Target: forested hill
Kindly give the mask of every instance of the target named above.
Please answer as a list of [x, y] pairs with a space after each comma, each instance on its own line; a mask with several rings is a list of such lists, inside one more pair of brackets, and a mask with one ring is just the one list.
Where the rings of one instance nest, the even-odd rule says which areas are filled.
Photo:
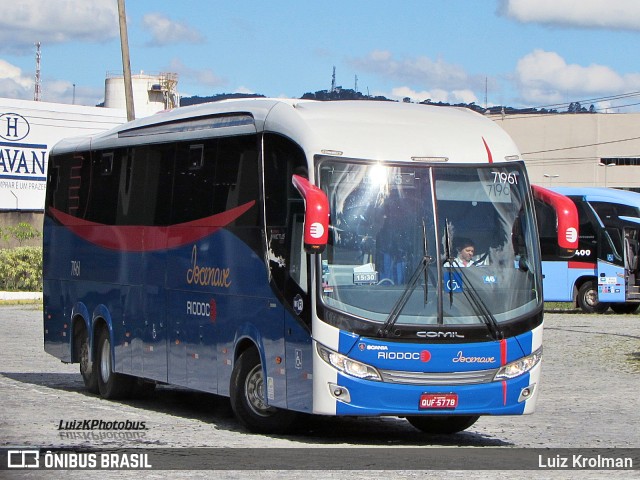
[[[466, 103], [452, 104], [440, 102], [433, 102], [429, 99], [418, 103], [440, 106], [451, 106], [468, 108], [480, 113], [501, 114], [510, 114], [571, 113], [595, 113], [595, 108], [592, 104], [589, 109], [584, 107], [578, 102], [574, 102], [570, 103], [568, 109], [564, 112], [559, 112], [555, 109], [539, 108], [516, 108], [505, 106], [493, 106], [486, 108], [480, 106], [473, 103]], [[309, 92], [305, 93], [301, 98], [321, 101], [344, 100], [396, 101], [382, 96], [369, 96], [351, 89], [346, 89], [340, 88], [332, 91], [328, 90], [317, 91], [313, 93]], [[181, 98], [180, 105], [185, 106], [202, 103], [213, 102], [227, 99], [244, 98], [265, 98], [265, 95], [259, 94], [231, 93], [224, 93], [203, 97], [199, 96], [185, 97]], [[413, 101], [408, 97], [401, 100], [405, 102]]]

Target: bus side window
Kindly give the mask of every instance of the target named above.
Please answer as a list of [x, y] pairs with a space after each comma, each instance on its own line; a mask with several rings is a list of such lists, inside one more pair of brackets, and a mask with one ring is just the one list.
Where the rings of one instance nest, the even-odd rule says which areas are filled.
[[611, 262], [621, 263], [623, 259], [623, 241], [620, 229], [611, 227], [607, 227], [600, 234], [599, 244], [600, 248], [599, 257]]
[[175, 171], [173, 191], [172, 217], [171, 224], [177, 224], [204, 218], [213, 214], [214, 194], [213, 181], [215, 170], [217, 140], [208, 140], [195, 142], [183, 142], [177, 145], [175, 157]]
[[46, 205], [75, 216], [78, 208], [78, 194], [77, 189], [80, 184], [73, 171], [73, 167], [76, 163], [81, 165], [84, 157], [83, 155], [66, 154], [66, 155], [51, 158], [48, 168], [48, 186], [46, 194]]
[[117, 210], [116, 225], [167, 225], [169, 221], [169, 210], [171, 202], [171, 182], [170, 178], [173, 168], [174, 147], [170, 145], [163, 144], [133, 147], [123, 152], [120, 158], [121, 166], [117, 204], [112, 206]]
[[[117, 216], [117, 211], [115, 207], [118, 201], [120, 177], [123, 157], [126, 157], [126, 149], [119, 149], [112, 151], [100, 151], [92, 152], [90, 176], [82, 175], [83, 182], [88, 181], [88, 186], [86, 200], [86, 208], [84, 218], [90, 221], [107, 225], [115, 225]], [[82, 204], [83, 198], [80, 194]], [[81, 188], [83, 191], [84, 184]]]
[[[535, 200], [535, 204], [536, 216], [539, 234], [540, 244], [542, 259], [545, 260], [555, 258], [557, 247], [557, 216], [552, 206], [537, 200]], [[514, 230], [516, 226], [514, 225]]]
[[256, 135], [220, 138], [217, 144], [216, 168], [214, 180], [214, 186], [213, 211], [217, 213], [234, 208], [252, 201], [256, 202], [255, 206], [234, 221], [232, 225], [257, 227], [260, 217], [257, 202], [259, 198], [259, 178], [257, 140]]

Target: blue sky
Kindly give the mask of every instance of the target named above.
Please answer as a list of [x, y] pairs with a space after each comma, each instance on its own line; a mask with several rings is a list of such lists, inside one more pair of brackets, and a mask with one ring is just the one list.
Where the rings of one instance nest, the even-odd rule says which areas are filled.
[[[400, 99], [408, 96], [413, 101], [474, 102], [482, 106], [489, 105], [536, 107], [558, 104], [563, 111], [569, 102], [581, 101], [585, 107], [593, 102], [599, 111], [637, 111], [640, 100], [640, 6], [639, 0], [326, 0], [319, 2], [300, 0], [181, 0], [125, 0], [132, 72], [171, 72], [179, 74], [178, 92], [183, 96], [238, 92], [294, 97], [330, 88], [332, 69], [336, 67], [336, 83], [346, 88], [357, 88], [360, 92]], [[116, 0], [19, 0], [4, 7], [0, 21], [0, 97], [33, 99], [35, 68], [35, 41], [42, 44], [42, 101], [69, 103], [75, 103], [93, 106], [103, 100], [105, 73], [122, 71]]]

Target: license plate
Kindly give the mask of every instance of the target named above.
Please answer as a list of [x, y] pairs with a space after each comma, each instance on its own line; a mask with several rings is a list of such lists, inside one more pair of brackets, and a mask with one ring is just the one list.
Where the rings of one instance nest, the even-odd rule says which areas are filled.
[[419, 409], [455, 409], [458, 405], [458, 395], [454, 393], [439, 394], [429, 393], [421, 394], [419, 405]]

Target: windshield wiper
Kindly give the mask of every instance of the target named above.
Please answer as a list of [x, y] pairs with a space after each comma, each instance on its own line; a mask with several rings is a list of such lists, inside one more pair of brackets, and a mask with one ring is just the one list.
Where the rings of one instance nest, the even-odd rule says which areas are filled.
[[[428, 258], [428, 247], [426, 231], [426, 223], [424, 217], [422, 220], [422, 228], [423, 250], [423, 260]], [[426, 265], [422, 270], [424, 274], [424, 305], [428, 304], [428, 271]]]
[[425, 289], [424, 303], [426, 304], [428, 300], [427, 271], [427, 267], [434, 259], [427, 254], [428, 246], [426, 232], [426, 224], [423, 217], [422, 224], [423, 256], [421, 260], [412, 275], [407, 285], [401, 295], [392, 308], [386, 321], [378, 331], [378, 336], [383, 337], [387, 337], [391, 329], [396, 322], [411, 296], [422, 274], [424, 273]]
[[[452, 267], [455, 261], [452, 255], [451, 240], [451, 233], [450, 235], [451, 224], [446, 217], [445, 219], [444, 245], [445, 253], [445, 262], [448, 262], [449, 270], [449, 278], [451, 278]], [[450, 308], [453, 304], [453, 289], [449, 287], [449, 292]]]
[[[467, 275], [465, 274], [464, 269], [455, 263], [449, 262], [450, 268], [460, 275], [463, 281], [463, 288], [461, 288], [463, 294], [486, 325], [491, 335], [496, 340], [504, 339], [504, 335], [497, 321], [487, 306], [484, 302]], [[450, 297], [453, 293], [453, 289], [450, 287]]]

